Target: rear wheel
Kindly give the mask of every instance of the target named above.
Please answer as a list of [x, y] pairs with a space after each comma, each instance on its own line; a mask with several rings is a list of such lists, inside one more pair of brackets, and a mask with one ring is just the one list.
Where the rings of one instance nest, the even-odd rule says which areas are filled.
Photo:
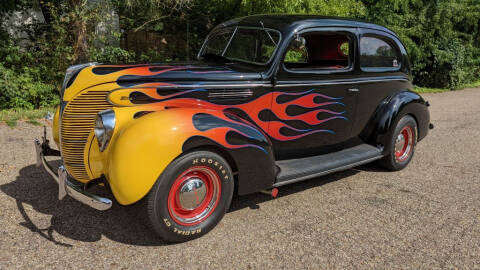
[[398, 122], [394, 131], [391, 135], [388, 141], [389, 144], [387, 149], [390, 149], [390, 152], [384, 158], [380, 160], [380, 165], [390, 170], [395, 171], [405, 168], [413, 157], [414, 151], [417, 141], [417, 125], [415, 119], [409, 115], [405, 115]]
[[232, 172], [228, 163], [220, 156], [214, 153], [206, 151], [197, 151], [182, 156], [171, 163], [161, 175], [148, 195], [148, 210], [151, 223], [155, 231], [164, 239], [171, 242], [182, 242], [197, 238], [211, 230], [222, 218], [229, 207], [232, 198], [234, 185]]

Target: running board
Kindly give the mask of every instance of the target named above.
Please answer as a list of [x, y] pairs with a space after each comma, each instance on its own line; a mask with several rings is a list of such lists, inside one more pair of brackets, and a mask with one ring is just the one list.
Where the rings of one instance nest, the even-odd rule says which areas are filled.
[[357, 146], [328, 154], [304, 158], [287, 160], [276, 161], [276, 165], [281, 169], [273, 186], [276, 187], [321, 176], [335, 172], [345, 170], [383, 158], [381, 149], [367, 144], [362, 144]]

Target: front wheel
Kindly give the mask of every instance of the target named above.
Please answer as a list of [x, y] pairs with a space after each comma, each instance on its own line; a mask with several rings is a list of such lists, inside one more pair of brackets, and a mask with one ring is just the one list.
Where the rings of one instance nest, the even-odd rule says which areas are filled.
[[384, 158], [380, 160], [379, 164], [390, 170], [395, 171], [401, 170], [407, 166], [411, 160], [413, 156], [415, 147], [417, 142], [417, 125], [415, 119], [409, 115], [405, 115], [398, 122], [393, 133], [391, 135], [388, 141], [389, 145], [388, 146], [389, 152]]
[[212, 229], [222, 218], [228, 209], [233, 195], [234, 185], [232, 172], [228, 163], [220, 156], [214, 153], [206, 151], [197, 151], [182, 156], [172, 162], [161, 175], [150, 192], [147, 201], [149, 218], [154, 230], [165, 240], [172, 242], [182, 242], [198, 238]]

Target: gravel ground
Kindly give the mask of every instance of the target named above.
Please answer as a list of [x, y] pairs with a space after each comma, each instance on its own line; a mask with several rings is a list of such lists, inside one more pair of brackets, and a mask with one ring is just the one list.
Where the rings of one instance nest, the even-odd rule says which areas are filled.
[[42, 134], [42, 128], [23, 123], [13, 129], [0, 124], [0, 269], [15, 268], [155, 268], [159, 269], [210, 268], [220, 269], [277, 268], [350, 268], [387, 269], [480, 268], [480, 153], [480, 89], [468, 89], [463, 91], [424, 95], [431, 104], [431, 116], [435, 128], [424, 141], [420, 142], [412, 162], [407, 169], [400, 172], [387, 172], [374, 166], [365, 166], [304, 182], [280, 188], [280, 195], [276, 200], [260, 193], [234, 199], [231, 209], [217, 227], [202, 238], [186, 243], [172, 245], [162, 242], [148, 228], [139, 212], [143, 209], [138, 205], [127, 207], [116, 205], [108, 212], [99, 212], [81, 204], [68, 197], [61, 202], [57, 200], [57, 186], [44, 170], [35, 167], [35, 156], [32, 140]]

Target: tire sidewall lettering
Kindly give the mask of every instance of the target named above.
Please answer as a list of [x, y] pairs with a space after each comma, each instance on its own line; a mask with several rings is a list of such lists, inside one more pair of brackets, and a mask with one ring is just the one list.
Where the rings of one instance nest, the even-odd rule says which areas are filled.
[[[148, 196], [147, 204], [150, 221], [153, 228], [163, 239], [169, 242], [183, 242], [197, 238], [207, 233], [214, 228], [226, 213], [231, 202], [234, 190], [233, 173], [228, 162], [220, 155], [214, 152], [205, 150], [201, 150], [183, 154], [171, 162], [160, 175]], [[209, 215], [209, 216], [198, 223], [190, 224], [177, 223], [171, 216], [171, 209], [169, 209], [169, 194], [172, 188], [177, 188], [177, 186], [173, 187], [177, 178], [184, 172], [195, 166], [207, 167], [216, 173], [221, 186], [221, 192], [215, 209]]]
[[[198, 158], [192, 158], [190, 162], [191, 166], [207, 166], [214, 169], [219, 176], [221, 182], [223, 179], [228, 181], [230, 179], [228, 171], [222, 161], [213, 158], [207, 157], [202, 157]], [[202, 229], [197, 226], [193, 226], [189, 230], [188, 226], [179, 226], [172, 220], [170, 216], [163, 216], [162, 219], [165, 226], [175, 233], [184, 236], [194, 235], [202, 233]]]
[[224, 179], [229, 179], [228, 173], [224, 166], [218, 161], [211, 158], [201, 157], [203, 158], [198, 158], [192, 159], [192, 161], [191, 163], [193, 166], [204, 165], [214, 168]]

